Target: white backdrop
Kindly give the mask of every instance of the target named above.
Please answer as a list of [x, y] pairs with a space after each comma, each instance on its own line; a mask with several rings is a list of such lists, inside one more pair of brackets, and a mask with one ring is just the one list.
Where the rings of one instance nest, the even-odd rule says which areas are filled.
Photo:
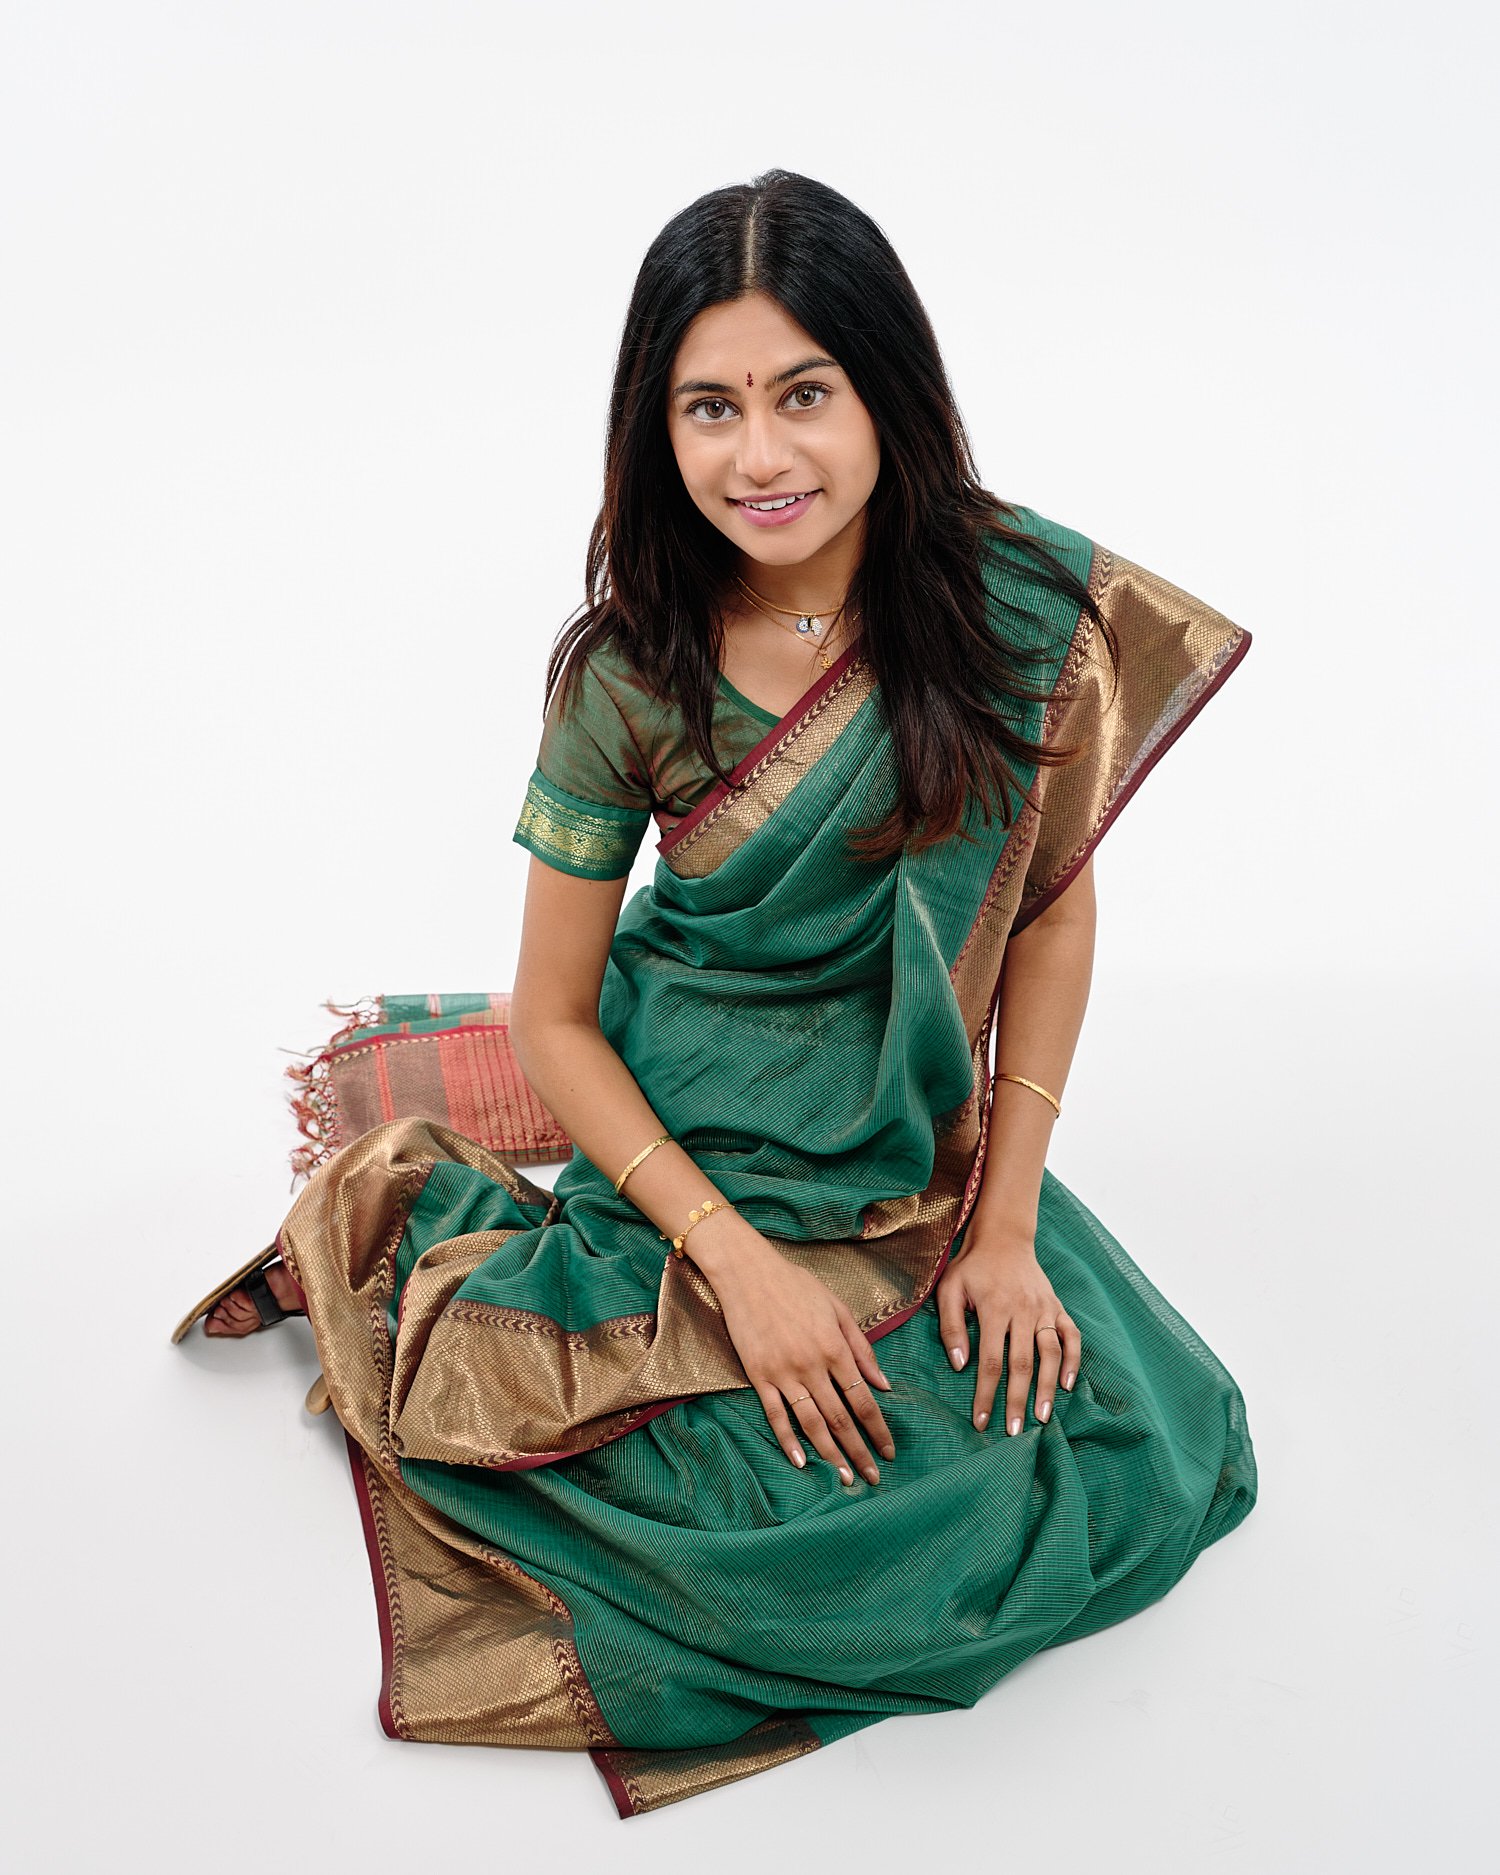
[[[1486, 585], [1494, 516], [1493, 21], [1462, 5], [841, 5], [116, 4], [6, 0], [0, 8], [4, 548], [9, 1207], [7, 1829], [20, 1870], [533, 1867], [557, 1855], [657, 1871], [1093, 1866], [1248, 1875], [1475, 1866], [1490, 1815], [1474, 1773], [1492, 1710], [1496, 1438], [1485, 1350], [1498, 1298], [1478, 1182], [1491, 1131], [1495, 640]], [[845, 190], [887, 229], [932, 313], [988, 485], [1144, 563], [1252, 630], [1248, 659], [1152, 774], [1099, 849], [1099, 965], [1051, 1162], [1224, 1358], [1247, 1394], [1261, 1502], [1162, 1603], [1108, 1632], [1028, 1661], [970, 1712], [903, 1720], [623, 1829], [586, 1758], [388, 1743], [375, 1722], [379, 1642], [357, 1516], [337, 1428], [299, 1413], [315, 1365], [305, 1323], [241, 1344], [166, 1345], [181, 1309], [271, 1235], [289, 1203], [282, 1055], [327, 1034], [323, 997], [510, 984], [527, 855], [509, 839], [535, 752], [547, 645], [579, 601], [614, 349], [635, 267], [660, 224], [696, 195], [780, 163]]]

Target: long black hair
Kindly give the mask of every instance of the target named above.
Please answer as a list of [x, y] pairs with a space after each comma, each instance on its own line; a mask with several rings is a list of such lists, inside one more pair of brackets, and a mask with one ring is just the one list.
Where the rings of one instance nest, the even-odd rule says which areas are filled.
[[691, 321], [707, 308], [760, 290], [836, 358], [871, 417], [880, 442], [880, 469], [865, 511], [864, 552], [845, 601], [860, 616], [863, 644], [892, 736], [898, 772], [896, 805], [882, 821], [850, 838], [855, 852], [874, 860], [957, 833], [971, 797], [1009, 826], [1023, 794], [1011, 760], [1053, 766], [1078, 752], [1030, 742], [1007, 720], [1003, 699], [1047, 696], [1026, 681], [1026, 665], [1055, 660], [1057, 654], [994, 631], [980, 564], [987, 533], [1024, 561], [1037, 583], [1088, 610], [1115, 657], [1112, 634], [1085, 582], [1014, 520], [1012, 508], [982, 486], [928, 315], [880, 226], [840, 192], [804, 175], [773, 167], [753, 180], [703, 194], [664, 225], [644, 256], [627, 309], [610, 398], [602, 505], [586, 551], [588, 603], [559, 633], [547, 665], [546, 698], [561, 679], [564, 705], [584, 655], [611, 643], [656, 695], [675, 700], [700, 758], [721, 781], [728, 778], [712, 746], [711, 725], [736, 548], [695, 506], [678, 471], [667, 424], [672, 364]]

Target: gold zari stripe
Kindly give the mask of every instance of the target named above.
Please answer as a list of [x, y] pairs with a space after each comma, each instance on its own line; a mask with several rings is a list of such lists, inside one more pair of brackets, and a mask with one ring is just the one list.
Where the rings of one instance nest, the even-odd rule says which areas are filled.
[[541, 791], [534, 777], [529, 782], [514, 837], [546, 859], [557, 861], [564, 869], [619, 873], [629, 869], [638, 848], [648, 815], [646, 811], [626, 822], [561, 804]]

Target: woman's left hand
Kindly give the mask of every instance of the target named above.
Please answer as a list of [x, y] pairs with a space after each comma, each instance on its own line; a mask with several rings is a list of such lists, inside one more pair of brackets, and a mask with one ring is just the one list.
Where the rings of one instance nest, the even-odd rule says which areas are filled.
[[936, 1290], [941, 1335], [951, 1363], [958, 1370], [966, 1365], [971, 1347], [966, 1312], [973, 1308], [980, 1321], [980, 1347], [973, 1412], [975, 1426], [982, 1429], [989, 1421], [1009, 1339], [1008, 1382], [1005, 1412], [1009, 1433], [1022, 1431], [1032, 1374], [1036, 1373], [1036, 1414], [1041, 1421], [1049, 1419], [1060, 1372], [1063, 1386], [1071, 1391], [1081, 1360], [1081, 1336], [1075, 1322], [1063, 1307], [1036, 1259], [1033, 1234], [991, 1225], [976, 1231], [973, 1221], [962, 1254], [942, 1275]]

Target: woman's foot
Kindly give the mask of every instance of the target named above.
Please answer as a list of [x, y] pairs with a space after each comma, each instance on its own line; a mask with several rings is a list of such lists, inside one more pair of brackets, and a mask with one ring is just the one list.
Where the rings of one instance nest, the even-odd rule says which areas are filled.
[[[237, 1288], [219, 1301], [205, 1320], [205, 1333], [211, 1336], [239, 1337], [259, 1330], [262, 1325], [260, 1315], [245, 1289]], [[275, 1262], [263, 1271], [270, 1290], [281, 1307], [289, 1312], [306, 1313], [303, 1294], [283, 1262]]]

